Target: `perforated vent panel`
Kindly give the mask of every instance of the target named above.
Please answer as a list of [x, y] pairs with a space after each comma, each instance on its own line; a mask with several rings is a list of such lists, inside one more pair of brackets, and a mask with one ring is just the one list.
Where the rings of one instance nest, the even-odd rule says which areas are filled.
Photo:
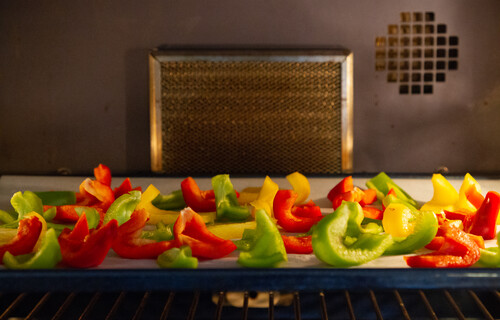
[[342, 94], [341, 63], [337, 61], [325, 61], [317, 62], [280, 60], [275, 57], [272, 61], [236, 59], [226, 60], [189, 59], [180, 61], [170, 60], [161, 62], [161, 171], [170, 174], [186, 175], [223, 173], [240, 174], [287, 174], [295, 171], [326, 174], [342, 172], [342, 143], [341, 106]]

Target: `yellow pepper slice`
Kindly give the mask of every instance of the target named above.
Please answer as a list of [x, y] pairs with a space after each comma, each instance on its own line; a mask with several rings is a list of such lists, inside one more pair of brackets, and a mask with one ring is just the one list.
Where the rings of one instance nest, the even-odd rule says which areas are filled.
[[411, 209], [403, 204], [399, 203], [392, 203], [385, 209], [382, 220], [382, 225], [386, 233], [390, 234], [396, 238], [401, 238], [409, 236], [413, 232], [415, 216]]
[[286, 178], [291, 185], [293, 189], [298, 195], [298, 196], [295, 202], [296, 205], [305, 203], [308, 198], [310, 194], [310, 185], [308, 180], [305, 176], [298, 172], [294, 172], [294, 173], [287, 175]]
[[258, 198], [261, 188], [259, 187], [248, 187], [239, 192], [238, 203], [241, 205], [246, 205], [253, 201], [254, 201]]
[[279, 189], [279, 185], [273, 182], [269, 176], [266, 177], [258, 195], [257, 199], [249, 203], [256, 209], [253, 212], [260, 209], [264, 209], [269, 216], [273, 218], [273, 204], [274, 198]]
[[442, 210], [446, 210], [453, 211], [455, 205], [459, 199], [459, 195], [455, 188], [451, 184], [443, 175], [439, 174], [433, 174], [431, 181], [432, 181], [434, 192], [432, 199], [421, 207], [421, 211], [428, 211], [441, 212]]
[[219, 223], [207, 226], [208, 230], [215, 235], [223, 239], [229, 240], [236, 239], [241, 239], [243, 235], [245, 229], [256, 229], [256, 220], [252, 221], [237, 223]]
[[464, 179], [461, 186], [459, 190], [459, 198], [457, 202], [454, 207], [455, 207], [455, 210], [462, 209], [473, 212], [477, 210], [474, 206], [467, 198], [466, 193], [468, 189], [475, 188], [480, 194], [481, 192], [481, 188], [478, 182], [468, 173], [464, 176]]
[[[178, 211], [163, 210], [156, 207], [151, 202], [161, 193], [154, 185], [150, 185], [143, 193], [141, 199], [135, 210], [144, 209], [149, 213], [149, 219], [147, 223], [155, 225], [160, 222], [165, 224], [169, 224], [174, 223], [179, 215]], [[202, 216], [205, 223], [213, 223], [216, 216], [215, 212], [208, 212], [206, 213], [198, 213]]]

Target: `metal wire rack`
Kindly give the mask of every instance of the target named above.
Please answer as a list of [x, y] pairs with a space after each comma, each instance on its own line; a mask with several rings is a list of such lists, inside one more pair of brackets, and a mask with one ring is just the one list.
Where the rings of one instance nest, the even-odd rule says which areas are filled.
[[[496, 290], [447, 289], [431, 290], [342, 290], [311, 292], [304, 291], [298, 292], [241, 292], [242, 301], [240, 306], [235, 306], [228, 302], [228, 292], [211, 292], [199, 291], [189, 292], [175, 291], [157, 292], [153, 291], [141, 292], [57, 292], [5, 293], [0, 295], [0, 320], [7, 319], [107, 319], [228, 319], [498, 319], [500, 315], [500, 292]], [[251, 305], [258, 299], [262, 300], [262, 294], [267, 302], [257, 307]], [[277, 295], [286, 296], [291, 299], [277, 299]]]

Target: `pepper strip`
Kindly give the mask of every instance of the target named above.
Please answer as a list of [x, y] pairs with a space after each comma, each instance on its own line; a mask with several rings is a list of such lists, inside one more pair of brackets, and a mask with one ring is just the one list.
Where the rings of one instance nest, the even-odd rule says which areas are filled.
[[164, 268], [181, 268], [196, 269], [198, 265], [198, 259], [192, 256], [191, 250], [189, 246], [183, 246], [180, 248], [173, 248], [166, 251], [159, 255], [157, 259], [157, 263], [159, 267]]
[[[178, 211], [163, 210], [156, 207], [151, 202], [161, 193], [154, 185], [150, 185], [142, 195], [141, 200], [137, 206], [136, 210], [144, 209], [148, 212], [149, 216], [148, 224], [156, 224], [160, 222], [167, 224], [175, 223], [179, 215]], [[213, 222], [215, 219], [215, 212], [208, 212], [200, 214], [206, 223]]]
[[347, 267], [359, 265], [380, 257], [393, 242], [392, 237], [387, 234], [375, 234], [365, 233], [361, 226], [361, 222], [364, 218], [362, 209], [359, 203], [344, 201], [335, 212], [326, 216], [313, 228], [312, 243], [314, 253], [318, 259], [330, 265], [337, 267]]
[[17, 230], [17, 234], [8, 242], [0, 246], [0, 259], [3, 259], [4, 255], [7, 251], [14, 255], [19, 255], [31, 253], [41, 245], [41, 239], [46, 230], [46, 226], [45, 222], [41, 216], [35, 213], [32, 213], [27, 215], [19, 221], [19, 226]]
[[286, 178], [291, 185], [293, 189], [297, 194], [298, 195], [295, 201], [296, 201], [295, 204], [301, 204], [305, 202], [308, 198], [310, 194], [310, 184], [307, 178], [302, 174], [298, 172], [294, 172], [286, 176]]
[[148, 213], [143, 209], [138, 209], [133, 212], [128, 220], [118, 227], [117, 234], [112, 246], [113, 250], [122, 258], [135, 259], [155, 259], [163, 252], [177, 246], [177, 242], [173, 240], [165, 241], [158, 241], [147, 239], [141, 237], [144, 227], [148, 219]]
[[278, 266], [279, 264], [288, 260], [284, 243], [279, 231], [274, 223], [264, 210], [256, 210], [255, 216], [256, 222], [256, 229], [246, 229], [241, 240], [235, 242], [241, 252], [237, 261], [241, 265], [245, 267], [260, 268], [270, 268]]
[[55, 230], [51, 228], [45, 234], [42, 241], [41, 246], [36, 252], [28, 254], [18, 255], [12, 255], [9, 251], [4, 254], [3, 259], [3, 263], [7, 269], [49, 269], [53, 268], [61, 261], [62, 257], [60, 248], [55, 231]]
[[455, 188], [451, 184], [443, 175], [439, 174], [433, 174], [431, 181], [433, 186], [433, 196], [430, 201], [424, 204], [420, 209], [424, 211], [429, 211], [440, 212], [444, 210], [453, 211], [455, 203], [459, 200], [459, 195]]
[[384, 253], [384, 255], [390, 255], [407, 254], [413, 252], [418, 249], [422, 248], [431, 242], [435, 237], [439, 228], [438, 221], [435, 214], [430, 211], [416, 212], [416, 218], [413, 223], [414, 225], [413, 232], [405, 238], [401, 239], [394, 238], [394, 242]]
[[61, 250], [62, 257], [62, 261], [66, 266], [77, 268], [88, 268], [100, 265], [104, 260], [116, 237], [118, 228], [118, 221], [112, 220], [98, 229], [90, 233], [85, 215], [83, 213], [72, 231], [66, 228], [62, 231], [58, 239]]
[[226, 173], [212, 177], [212, 184], [215, 196], [216, 212], [217, 220], [222, 220], [226, 219], [230, 221], [243, 221], [248, 219], [251, 215], [250, 211], [248, 207], [239, 205], [236, 193], [228, 175]]
[[279, 186], [274, 182], [267, 175], [257, 197], [255, 200], [250, 202], [250, 203], [256, 210], [263, 209], [272, 217], [273, 215], [273, 201], [275, 196], [279, 189]]
[[405, 256], [404, 258], [409, 267], [416, 268], [463, 268], [471, 266], [479, 260], [480, 256], [480, 249], [476, 242], [472, 240], [467, 233], [460, 229], [449, 224], [445, 224], [441, 226], [444, 232], [444, 242], [440, 249], [432, 253], [412, 256]]
[[[273, 208], [275, 217], [277, 220], [277, 224], [285, 230], [289, 232], [305, 232], [309, 231], [311, 227], [323, 218], [319, 206], [309, 206], [314, 209], [303, 208], [295, 206], [294, 205], [298, 196], [296, 192], [292, 190], [279, 190], [274, 198]], [[303, 212], [306, 211], [310, 214], [307, 216], [303, 213], [296, 214], [301, 211]]]
[[178, 245], [189, 245], [192, 251], [192, 255], [197, 258], [214, 259], [222, 258], [235, 250], [236, 246], [232, 241], [220, 238], [211, 233], [207, 228], [201, 216], [190, 208], [186, 208], [180, 212], [179, 217], [175, 223], [173, 229], [175, 240], [178, 241]]
[[195, 212], [212, 212], [216, 211], [216, 206], [215, 199], [210, 191], [201, 191], [196, 182], [192, 177], [188, 177], [181, 182], [181, 188], [184, 200], [187, 206], [192, 208]]
[[399, 186], [384, 172], [380, 172], [378, 175], [372, 178], [366, 182], [366, 186], [370, 189], [375, 189], [377, 192], [377, 198], [382, 199], [386, 195], [387, 195], [390, 190], [393, 189], [399, 199], [402, 199], [408, 202], [413, 206], [417, 206], [417, 202], [403, 189]]
[[494, 191], [489, 191], [486, 195], [485, 199], [475, 215], [474, 215], [471, 228], [470, 227], [469, 233], [476, 235], [482, 236], [486, 240], [494, 239], [496, 236], [496, 223], [500, 208], [500, 194]]
[[282, 237], [287, 254], [309, 254], [313, 253], [312, 240], [312, 235], [300, 236], [282, 235]]

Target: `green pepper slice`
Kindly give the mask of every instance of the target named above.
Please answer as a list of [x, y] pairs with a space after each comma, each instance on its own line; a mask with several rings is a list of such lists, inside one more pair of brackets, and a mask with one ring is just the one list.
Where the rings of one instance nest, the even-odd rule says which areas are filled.
[[185, 268], [196, 269], [198, 266], [198, 259], [192, 256], [191, 250], [189, 246], [182, 246], [179, 248], [174, 248], [167, 250], [158, 256], [157, 261], [158, 266], [162, 268]]
[[439, 227], [438, 221], [436, 215], [431, 211], [424, 211], [420, 212], [417, 212], [413, 232], [408, 237], [401, 239], [393, 238], [394, 242], [384, 253], [384, 255], [390, 255], [407, 254], [423, 247], [432, 241], [436, 234]]
[[76, 193], [72, 191], [38, 191], [34, 192], [42, 201], [43, 205], [55, 206], [68, 205], [72, 205], [76, 203]]
[[131, 214], [135, 209], [139, 203], [141, 199], [141, 191], [132, 191], [127, 194], [122, 195], [111, 204], [106, 213], [103, 220], [103, 224], [107, 224], [110, 220], [116, 219], [119, 225], [121, 225], [130, 219]]
[[480, 257], [478, 261], [475, 265], [475, 266], [492, 268], [496, 268], [500, 267], [500, 231], [497, 235], [497, 246], [493, 247], [486, 248], [484, 249], [480, 248]]
[[235, 243], [241, 252], [237, 261], [241, 265], [246, 267], [261, 268], [270, 268], [275, 267], [281, 263], [288, 260], [285, 247], [280, 233], [276, 225], [271, 219], [264, 209], [260, 209], [255, 212], [256, 225], [256, 229], [247, 229], [244, 231], [242, 239], [235, 241]]
[[412, 205], [412, 206], [417, 207], [417, 202], [405, 191], [399, 186], [384, 172], [380, 172], [380, 173], [366, 182], [366, 186], [371, 189], [375, 189], [377, 192], [377, 198], [382, 200], [384, 196], [387, 195], [392, 188], [396, 194], [397, 198], [402, 199], [406, 201]]
[[378, 234], [368, 233], [360, 226], [364, 215], [360, 203], [344, 201], [332, 214], [325, 216], [313, 229], [312, 239], [313, 251], [318, 259], [332, 266], [339, 267], [347, 267], [360, 265], [380, 257], [389, 246], [393, 243], [392, 236], [385, 234]]
[[172, 210], [177, 211], [182, 209], [186, 207], [186, 204], [184, 200], [183, 194], [181, 188], [165, 195], [159, 194], [152, 202], [153, 205], [158, 208], [164, 210]]
[[7, 252], [4, 254], [3, 263], [7, 269], [50, 269], [55, 267], [62, 259], [60, 248], [57, 238], [56, 233], [54, 229], [49, 229], [45, 234], [40, 249], [33, 253], [15, 256]]
[[212, 177], [212, 184], [215, 196], [216, 212], [217, 220], [221, 220], [226, 219], [232, 221], [242, 221], [247, 220], [250, 216], [250, 209], [247, 207], [239, 205], [235, 191], [228, 174], [223, 174]]

